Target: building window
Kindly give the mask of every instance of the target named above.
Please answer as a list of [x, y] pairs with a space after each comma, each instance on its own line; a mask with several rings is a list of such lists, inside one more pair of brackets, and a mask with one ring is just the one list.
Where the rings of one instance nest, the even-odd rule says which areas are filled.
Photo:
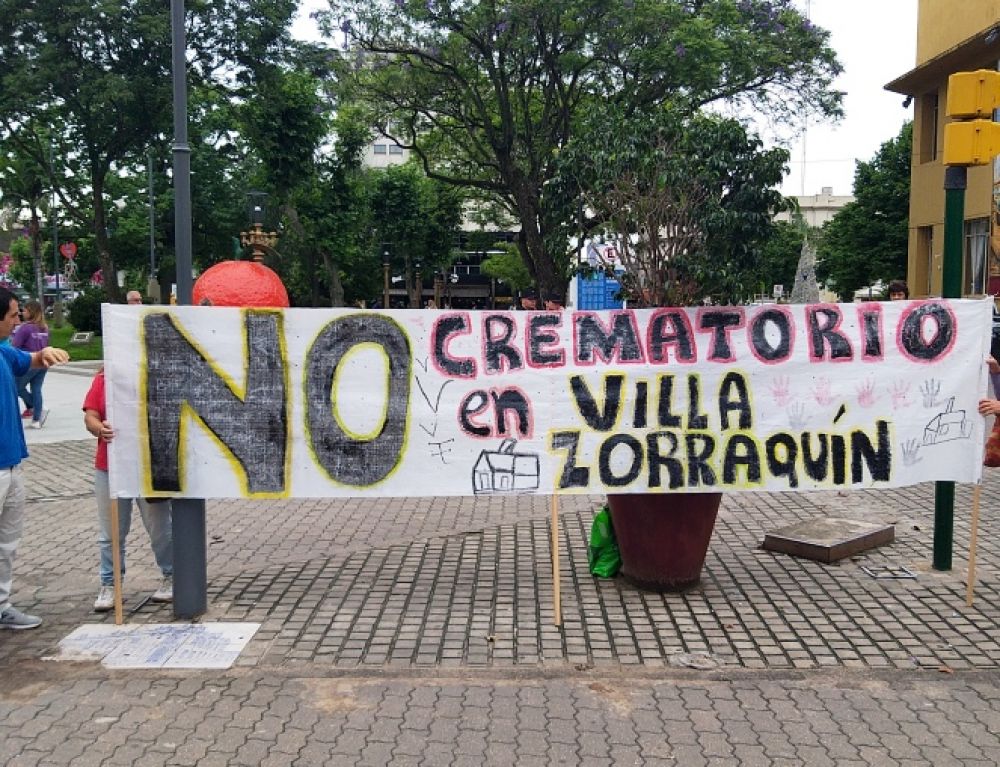
[[963, 286], [965, 294], [982, 295], [986, 293], [987, 270], [987, 254], [989, 234], [989, 218], [979, 218], [964, 222], [964, 266], [963, 270], [964, 282]]
[[932, 162], [937, 159], [938, 153], [939, 98], [937, 93], [923, 95], [920, 99], [920, 134], [919, 161], [923, 163]]
[[932, 278], [934, 271], [933, 227], [929, 226], [918, 227], [917, 237], [918, 259], [917, 263], [922, 265], [924, 274], [917, 277], [912, 288], [916, 289], [918, 284], [923, 284], [924, 295], [928, 296], [933, 295]]
[[388, 146], [389, 154], [395, 155], [399, 155], [403, 154], [403, 149], [399, 146], [394, 144]]
[[374, 144], [374, 154], [386, 154], [386, 144]]

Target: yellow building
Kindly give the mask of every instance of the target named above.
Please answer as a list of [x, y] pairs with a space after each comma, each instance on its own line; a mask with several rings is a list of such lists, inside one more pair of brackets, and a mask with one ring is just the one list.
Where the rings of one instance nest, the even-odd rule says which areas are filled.
[[[913, 69], [886, 85], [887, 89], [904, 95], [914, 105], [913, 151], [911, 166], [908, 261], [907, 275], [912, 294], [916, 296], [941, 295], [944, 209], [944, 167], [941, 160], [948, 77], [955, 72], [997, 68], [1000, 61], [1000, 0], [919, 0], [916, 61]], [[994, 208], [994, 171], [990, 166], [969, 167], [965, 200], [963, 292], [968, 295], [1000, 292], [1000, 248], [991, 248], [991, 212]], [[993, 241], [1000, 247], [1000, 231], [994, 221]]]

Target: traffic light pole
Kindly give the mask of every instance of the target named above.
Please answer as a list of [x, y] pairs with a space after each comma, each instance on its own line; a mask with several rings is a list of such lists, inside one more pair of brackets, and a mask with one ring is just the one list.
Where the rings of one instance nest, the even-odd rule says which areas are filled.
[[[967, 167], [963, 165], [946, 166], [944, 183], [945, 197], [944, 240], [942, 281], [942, 298], [961, 298], [965, 190], [967, 186]], [[935, 483], [935, 514], [933, 556], [933, 569], [941, 571], [951, 570], [954, 526], [954, 508], [955, 482], [940, 481]]]

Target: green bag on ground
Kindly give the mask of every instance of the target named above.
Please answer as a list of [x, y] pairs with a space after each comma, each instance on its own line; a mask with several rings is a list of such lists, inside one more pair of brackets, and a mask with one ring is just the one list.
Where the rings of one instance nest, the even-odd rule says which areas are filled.
[[604, 506], [596, 514], [592, 524], [588, 555], [589, 569], [591, 574], [598, 577], [611, 578], [616, 575], [621, 565], [620, 553], [615, 538], [608, 506]]

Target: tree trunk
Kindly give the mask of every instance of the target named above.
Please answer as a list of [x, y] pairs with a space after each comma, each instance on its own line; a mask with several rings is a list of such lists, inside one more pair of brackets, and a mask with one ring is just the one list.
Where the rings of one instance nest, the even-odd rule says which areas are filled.
[[520, 174], [516, 172], [510, 176], [508, 184], [513, 193], [513, 200], [521, 227], [517, 240], [518, 249], [541, 294], [552, 292], [563, 294], [566, 288], [565, 279], [557, 274], [555, 259], [546, 251], [544, 226], [541, 215], [541, 206], [536, 192]]
[[553, 260], [545, 250], [543, 233], [538, 225], [532, 220], [532, 226], [525, 226], [522, 216], [522, 228], [518, 235], [517, 244], [519, 251], [535, 281], [542, 295], [551, 292], [565, 292], [565, 285], [560, 286], [555, 271], [555, 265]]
[[339, 265], [332, 255], [325, 250], [321, 250], [320, 253], [329, 278], [331, 305], [333, 307], [344, 307], [344, 291], [343, 284], [339, 275]]
[[41, 236], [39, 219], [36, 207], [32, 203], [31, 208], [30, 237], [33, 266], [33, 271], [35, 279], [36, 295], [44, 310], [44, 277], [41, 250]]
[[100, 264], [105, 292], [110, 303], [121, 303], [122, 297], [118, 284], [115, 263], [109, 247], [106, 216], [103, 192], [103, 179], [95, 179], [92, 197], [94, 213], [94, 233], [98, 259]]

